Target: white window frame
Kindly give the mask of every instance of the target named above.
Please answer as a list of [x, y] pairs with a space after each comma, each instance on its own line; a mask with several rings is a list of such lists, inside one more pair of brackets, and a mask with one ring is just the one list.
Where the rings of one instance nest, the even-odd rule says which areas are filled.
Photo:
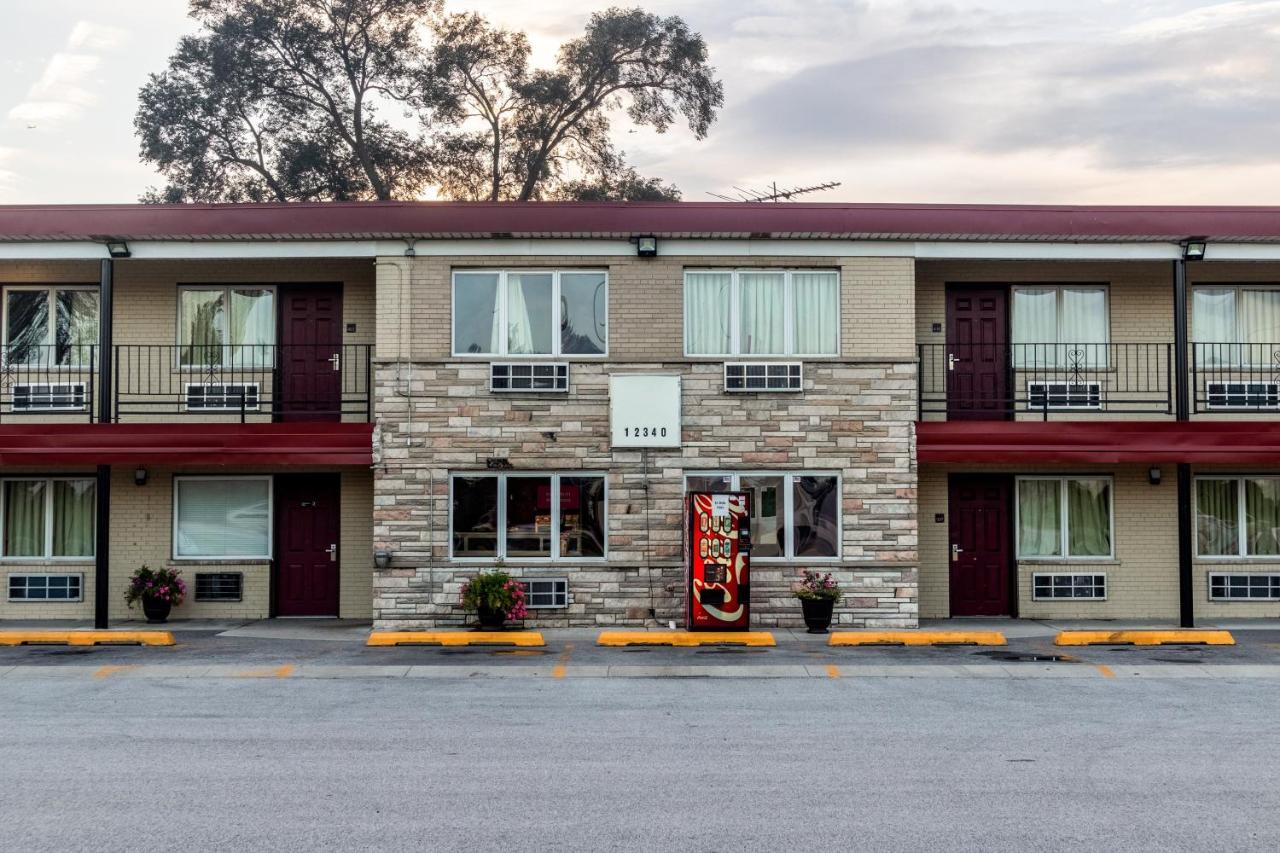
[[[827, 470], [757, 470], [729, 471], [717, 469], [704, 471], [685, 469], [682, 496], [689, 492], [688, 481], [694, 477], [730, 477], [730, 491], [740, 491], [741, 478], [772, 477], [783, 477], [783, 517], [786, 532], [784, 555], [775, 557], [751, 556], [752, 562], [764, 564], [812, 563], [825, 564], [839, 563], [842, 559], [844, 527], [843, 504], [843, 478], [839, 472]], [[838, 532], [836, 554], [828, 557], [794, 556], [795, 539], [794, 532], [794, 479], [802, 477], [827, 477], [836, 479], [838, 494], [836, 528]]]
[[[1081, 603], [1098, 602], [1105, 602], [1109, 598], [1110, 584], [1107, 572], [1086, 570], [1071, 572], [1032, 572], [1031, 587], [1033, 601], [1038, 601], [1056, 603], [1066, 603], [1077, 602]], [[1047, 578], [1051, 579], [1061, 577], [1077, 578], [1077, 577], [1103, 577], [1102, 588], [1104, 593], [1100, 596], [1080, 597], [1073, 596], [1067, 597], [1043, 596], [1036, 593], [1036, 580], [1040, 578]]]
[[[57, 293], [61, 291], [87, 291], [98, 295], [98, 322], [100, 331], [102, 322], [100, 289], [99, 285], [73, 284], [65, 285], [55, 284], [33, 285], [5, 285], [0, 288], [0, 299], [4, 303], [0, 307], [0, 341], [2, 345], [5, 360], [9, 350], [8, 294], [14, 291], [45, 292], [48, 315], [48, 321], [45, 347], [52, 347], [56, 342], [56, 331]], [[14, 368], [47, 371], [69, 371], [86, 369], [88, 365], [73, 362], [66, 364], [14, 364]], [[92, 343], [87, 345], [97, 349], [99, 341], [95, 339]]]
[[[275, 521], [274, 490], [274, 478], [270, 475], [182, 475], [173, 477], [171, 536], [171, 557], [176, 562], [229, 562], [260, 561], [273, 559], [274, 549], [274, 525]], [[186, 481], [265, 481], [267, 485], [267, 533], [266, 554], [220, 556], [178, 555], [179, 484]]]
[[[1195, 488], [1192, 496], [1194, 559], [1198, 561], [1211, 562], [1267, 562], [1280, 563], [1280, 555], [1268, 555], [1248, 554], [1246, 547], [1248, 545], [1245, 483], [1250, 480], [1280, 480], [1280, 475], [1223, 474], [1219, 475], [1205, 474], [1194, 477]], [[1202, 480], [1235, 482], [1236, 486], [1237, 528], [1237, 541], [1238, 553], [1233, 555], [1205, 555], [1200, 553], [1198, 495], [1199, 484]]]
[[[1270, 367], [1269, 363], [1256, 363], [1250, 358], [1245, 358], [1245, 348], [1257, 347], [1280, 342], [1268, 341], [1253, 343], [1245, 340], [1242, 323], [1241, 302], [1241, 293], [1248, 291], [1271, 292], [1280, 292], [1280, 285], [1254, 284], [1219, 284], [1192, 285], [1191, 304], [1193, 313], [1191, 319], [1192, 339], [1190, 343], [1195, 353], [1197, 368], [1200, 372], [1211, 374], [1215, 371], [1261, 367]], [[1228, 291], [1233, 294], [1235, 319], [1234, 340], [1222, 342], [1214, 341], [1201, 341], [1194, 338], [1194, 330], [1195, 318], [1194, 314], [1195, 294], [1202, 291]], [[1226, 348], [1237, 347], [1239, 351], [1236, 357], [1213, 363], [1202, 360], [1202, 347], [1216, 345]], [[1258, 379], [1260, 383], [1268, 384], [1265, 379]]]
[[[17, 604], [51, 604], [78, 603], [84, 601], [84, 572], [12, 572], [5, 575], [6, 602]], [[27, 597], [19, 598], [12, 597], [12, 590], [11, 579], [16, 578], [30, 579], [36, 577], [45, 578], [47, 592], [47, 579], [54, 577], [73, 577], [77, 579], [78, 596], [72, 598], [31, 598]]]
[[[227, 284], [211, 283], [206, 284], [188, 283], [178, 284], [175, 310], [174, 363], [178, 371], [200, 371], [212, 367], [223, 373], [262, 371], [274, 369], [276, 348], [279, 344], [279, 324], [280, 310], [279, 287], [274, 284], [262, 284], [250, 282]], [[229, 316], [231, 291], [238, 289], [270, 291], [272, 295], [273, 321], [273, 342], [269, 345], [273, 356], [269, 363], [247, 367], [236, 366], [227, 356], [226, 352], [239, 345], [227, 340], [227, 331], [224, 327], [223, 364], [181, 364], [182, 334], [184, 322], [181, 292], [186, 291], [222, 291], [224, 302], [224, 321]]]
[[[1049, 282], [1043, 283], [1023, 282], [1010, 286], [1008, 314], [1009, 322], [1008, 334], [1013, 356], [1011, 360], [1015, 370], [1032, 372], [1059, 371], [1066, 372], [1071, 369], [1068, 365], [1058, 363], [1058, 347], [1065, 347], [1071, 344], [1080, 344], [1101, 349], [1101, 358], [1086, 360], [1086, 371], [1106, 370], [1110, 368], [1111, 321], [1111, 304], [1110, 285], [1106, 283], [1088, 282], [1075, 283], [1067, 282]], [[1104, 302], [1103, 340], [1095, 343], [1062, 340], [1062, 328], [1064, 291], [1069, 290], [1095, 290], [1103, 292]], [[1015, 302], [1018, 291], [1051, 290], [1055, 293], [1055, 340], [1015, 343]], [[1040, 354], [1035, 348], [1043, 345], [1045, 353], [1054, 353], [1050, 363], [1042, 363], [1038, 358]]]
[[[1014, 508], [1015, 551], [1017, 561], [1042, 563], [1055, 562], [1084, 564], [1115, 560], [1116, 544], [1115, 505], [1117, 499], [1113, 475], [1079, 475], [1028, 475], [1015, 477]], [[1066, 485], [1070, 481], [1102, 480], [1108, 483], [1109, 502], [1108, 509], [1110, 554], [1102, 555], [1069, 555], [1070, 516]], [[1020, 528], [1020, 486], [1023, 481], [1055, 481], [1059, 483], [1060, 533], [1060, 555], [1026, 555], [1021, 552], [1021, 544], [1016, 533]]]
[[[607, 561], [609, 554], [609, 485], [607, 472], [596, 470], [579, 471], [517, 471], [501, 472], [479, 471], [452, 471], [449, 477], [449, 499], [448, 536], [450, 560], [460, 563], [473, 564], [493, 563], [498, 560], [519, 564], [578, 563], [600, 564]], [[552, 501], [551, 510], [551, 557], [532, 556], [507, 557], [507, 481], [514, 478], [550, 479]], [[602, 479], [604, 486], [604, 506], [603, 510], [604, 530], [603, 555], [598, 557], [572, 556], [560, 556], [560, 478], [589, 478]], [[459, 478], [464, 479], [497, 478], [497, 512], [495, 516], [496, 536], [495, 554], [482, 556], [454, 555], [455, 530], [453, 513], [455, 483]]]
[[[1229, 595], [1220, 597], [1213, 594], [1213, 582], [1215, 578], [1229, 578], [1241, 577], [1250, 578], [1261, 577], [1269, 579], [1268, 588], [1272, 586], [1270, 581], [1280, 575], [1280, 573], [1272, 572], [1232, 571], [1210, 571], [1207, 576], [1206, 589], [1208, 601], [1218, 603], [1230, 604], [1237, 603], [1247, 604], [1251, 603], [1258, 604], [1280, 602], [1280, 596], [1254, 597], [1234, 597]], [[1227, 590], [1231, 589], [1229, 581], [1225, 583]]]
[[[838, 358], [842, 350], [842, 317], [836, 322], [836, 337], [834, 353], [796, 353], [794, 322], [795, 303], [794, 274], [828, 273], [836, 277], [836, 312], [842, 316], [843, 282], [840, 268], [685, 268], [681, 293], [682, 335], [682, 346], [685, 358], [714, 360], [723, 359], [776, 359], [780, 358], [827, 359]], [[741, 277], [745, 274], [784, 274], [784, 352], [768, 353], [743, 353], [741, 341]], [[730, 304], [729, 309], [730, 351], [721, 353], [689, 353], [688, 318], [684, 309], [689, 274], [730, 274]]]
[[[608, 269], [600, 268], [458, 268], [451, 271], [450, 316], [451, 349], [454, 357], [476, 360], [488, 360], [498, 358], [516, 360], [601, 360], [608, 357], [610, 332], [609, 314], [610, 278]], [[508, 302], [507, 289], [510, 275], [552, 275], [552, 303], [554, 307], [551, 333], [552, 353], [509, 353]], [[558, 314], [563, 304], [561, 298], [561, 278], [563, 274], [604, 275], [605, 346], [602, 354], [562, 353], [561, 327], [564, 317]], [[480, 353], [459, 352], [456, 336], [457, 288], [459, 275], [497, 275], [500, 297], [498, 301], [498, 322], [502, 330], [497, 351]]]
[[[3, 530], [4, 520], [7, 516], [7, 489], [4, 485], [10, 482], [45, 482], [44, 497], [45, 504], [44, 513], [45, 531], [44, 529], [43, 555], [0, 555], [0, 563], [28, 563], [35, 561], [54, 563], [82, 563], [96, 559], [96, 532], [94, 546], [91, 554], [75, 556], [52, 556], [53, 544], [53, 483], [59, 481], [95, 481], [92, 476], [15, 476], [0, 477], [0, 549], [2, 551], [5, 531]], [[97, 523], [96, 513], [98, 496], [94, 482], [94, 514], [95, 532]]]

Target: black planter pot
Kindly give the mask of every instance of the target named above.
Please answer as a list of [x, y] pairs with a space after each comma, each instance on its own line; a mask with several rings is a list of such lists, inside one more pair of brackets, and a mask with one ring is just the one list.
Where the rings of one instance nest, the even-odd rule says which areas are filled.
[[505, 621], [505, 614], [503, 611], [484, 607], [477, 608], [477, 614], [480, 627], [484, 629], [496, 630], [502, 628]]
[[835, 601], [831, 599], [800, 599], [805, 623], [807, 627], [808, 633], [821, 634], [826, 634], [831, 623]]
[[171, 610], [172, 606], [170, 602], [163, 600], [159, 600], [143, 597], [142, 602], [143, 610], [148, 623], [153, 624], [161, 624], [166, 622]]

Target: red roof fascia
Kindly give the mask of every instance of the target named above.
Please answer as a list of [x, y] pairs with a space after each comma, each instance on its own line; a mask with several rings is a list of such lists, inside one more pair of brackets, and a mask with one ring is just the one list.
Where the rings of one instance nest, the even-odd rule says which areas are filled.
[[0, 466], [120, 465], [225, 466], [370, 466], [372, 462], [372, 424], [365, 423], [306, 422], [257, 424], [219, 423], [179, 424], [0, 424]]
[[1130, 462], [1280, 464], [1280, 422], [1237, 421], [1147, 422], [1130, 421], [1018, 422], [961, 421], [957, 422], [921, 422], [917, 424], [918, 461], [925, 463], [997, 463], [1004, 462], [1117, 464]]

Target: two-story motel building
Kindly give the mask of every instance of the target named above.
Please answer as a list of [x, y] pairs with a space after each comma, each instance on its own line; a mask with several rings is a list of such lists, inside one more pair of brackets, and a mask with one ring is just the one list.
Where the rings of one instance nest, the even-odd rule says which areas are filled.
[[[125, 619], [125, 579], [139, 565], [179, 567], [192, 589], [175, 618], [370, 617], [383, 629], [464, 624], [458, 590], [473, 572], [499, 564], [529, 584], [532, 625], [637, 625], [676, 618], [682, 606], [681, 501], [686, 488], [742, 488], [753, 495], [753, 621], [764, 626], [800, 621], [789, 586], [802, 567], [833, 571], [846, 590], [836, 616], [841, 625], [914, 626], [920, 617], [1144, 618], [1181, 621], [1280, 615], [1280, 210], [1255, 208], [1103, 208], [879, 205], [370, 203], [364, 204], [0, 208], [0, 346], [0, 619]], [[611, 428], [611, 379], [629, 376], [679, 377], [679, 426], [663, 447], [618, 446]]]

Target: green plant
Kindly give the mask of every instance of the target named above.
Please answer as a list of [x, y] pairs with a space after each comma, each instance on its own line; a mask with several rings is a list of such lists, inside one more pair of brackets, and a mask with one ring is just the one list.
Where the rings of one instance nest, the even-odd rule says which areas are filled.
[[802, 579], [792, 588], [796, 597], [803, 600], [838, 600], [841, 596], [839, 585], [830, 573], [821, 574], [817, 572], [805, 569], [802, 574]]
[[464, 607], [471, 610], [485, 609], [502, 613], [509, 619], [521, 619], [527, 616], [524, 587], [504, 571], [496, 570], [488, 572], [480, 572], [462, 587], [461, 598]]
[[129, 586], [125, 593], [125, 600], [131, 608], [135, 602], [145, 599], [160, 602], [167, 602], [176, 607], [184, 601], [187, 590], [185, 582], [178, 571], [170, 568], [151, 569], [144, 565], [132, 573]]

